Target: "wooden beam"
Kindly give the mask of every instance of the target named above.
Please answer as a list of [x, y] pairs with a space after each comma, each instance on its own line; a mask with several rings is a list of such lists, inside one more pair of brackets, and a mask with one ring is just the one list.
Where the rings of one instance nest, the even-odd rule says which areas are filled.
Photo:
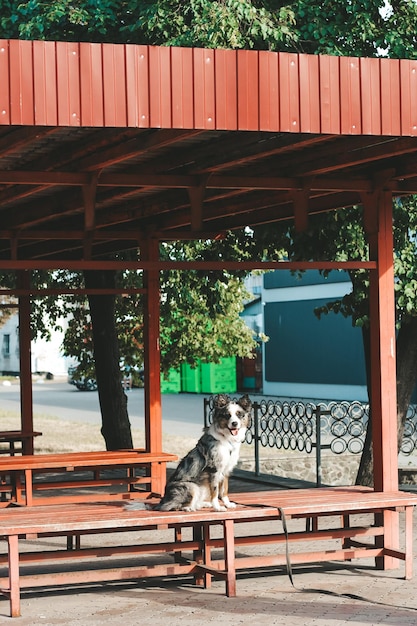
[[263, 261], [256, 260], [250, 261], [175, 261], [144, 260], [132, 261], [100, 260], [38, 260], [0, 260], [0, 269], [7, 270], [48, 269], [52, 270], [57, 269], [79, 270], [88, 269], [99, 270], [103, 269], [130, 270], [177, 270], [181, 271], [198, 270], [244, 270], [248, 271], [255, 270], [300, 270], [321, 269], [325, 270], [338, 269], [352, 270], [357, 269], [365, 269], [372, 270], [376, 269], [376, 261], [319, 261], [315, 262]]
[[[146, 294], [146, 289], [142, 288], [123, 288], [123, 287], [111, 289], [111, 288], [96, 289], [78, 288], [32, 288], [20, 288], [0, 289], [0, 295], [14, 296], [16, 297], [27, 296], [35, 298], [39, 298], [47, 296], [54, 295], [58, 297], [62, 295], [114, 295], [127, 296], [135, 294]], [[4, 305], [4, 308], [8, 308], [14, 305]]]
[[308, 227], [308, 219], [309, 197], [310, 193], [309, 190], [303, 190], [295, 190], [291, 192], [293, 198], [294, 210], [294, 215], [295, 227], [296, 231], [300, 233], [306, 231]]
[[[274, 190], [300, 190], [299, 178], [266, 176], [241, 176], [213, 175], [202, 185], [200, 175], [138, 174], [121, 174], [103, 174], [94, 180], [94, 184], [101, 187], [118, 187], [174, 189], [189, 189], [194, 193], [202, 194], [203, 189]], [[87, 188], [92, 186], [91, 174], [87, 172], [41, 171], [8, 171], [0, 171], [0, 184], [56, 186], [80, 186]], [[372, 181], [365, 178], [330, 177], [328, 178], [314, 179], [311, 184], [311, 190], [348, 191], [372, 191]], [[44, 187], [39, 187], [38, 192], [42, 191]]]

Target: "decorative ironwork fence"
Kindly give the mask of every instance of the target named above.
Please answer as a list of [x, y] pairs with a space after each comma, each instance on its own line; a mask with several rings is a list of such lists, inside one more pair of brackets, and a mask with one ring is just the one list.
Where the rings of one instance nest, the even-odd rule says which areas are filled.
[[[246, 435], [246, 443], [254, 445], [255, 475], [260, 476], [260, 448], [275, 448], [279, 450], [298, 451], [316, 455], [316, 484], [321, 485], [322, 474], [321, 451], [327, 450], [337, 455], [345, 453], [356, 455], [362, 454], [369, 415], [369, 405], [358, 401], [332, 401], [328, 403], [320, 402], [316, 404], [310, 402], [271, 400], [263, 399], [252, 404], [252, 421]], [[417, 450], [417, 405], [410, 405], [407, 413], [401, 450], [404, 455], [410, 455]], [[204, 422], [205, 428], [211, 423], [215, 397], [204, 398]]]

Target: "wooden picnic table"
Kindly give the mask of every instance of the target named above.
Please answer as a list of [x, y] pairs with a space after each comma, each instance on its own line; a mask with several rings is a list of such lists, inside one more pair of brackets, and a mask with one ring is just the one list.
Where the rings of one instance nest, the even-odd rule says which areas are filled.
[[[42, 432], [35, 431], [9, 430], [7, 431], [0, 431], [0, 443], [5, 443], [9, 446], [6, 448], [0, 448], [0, 455], [4, 455], [7, 454], [13, 456], [17, 453], [25, 453], [29, 443], [32, 445], [34, 437], [41, 436]], [[15, 444], [19, 442], [21, 443], [21, 447], [17, 449]]]
[[[12, 456], [0, 458], [0, 474], [2, 481], [0, 488], [3, 493], [3, 500], [0, 505], [6, 506], [11, 503], [21, 505], [30, 506], [42, 504], [105, 500], [140, 497], [146, 497], [152, 493], [161, 495], [165, 485], [166, 463], [179, 460], [176, 455], [162, 452], [151, 453], [141, 449], [127, 449], [114, 451], [96, 451]], [[34, 497], [36, 493], [44, 492], [44, 496]], [[9, 500], [4, 499], [4, 494], [9, 495]]]

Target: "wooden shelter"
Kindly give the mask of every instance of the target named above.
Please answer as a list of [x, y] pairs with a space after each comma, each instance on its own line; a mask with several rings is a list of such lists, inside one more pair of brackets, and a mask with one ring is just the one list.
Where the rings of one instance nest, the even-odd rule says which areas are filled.
[[[392, 217], [392, 196], [417, 193], [417, 61], [319, 56], [271, 52], [192, 49], [128, 45], [2, 40], [0, 49], [0, 269], [18, 271], [21, 325], [22, 426], [32, 431], [32, 411], [29, 325], [31, 296], [30, 271], [36, 269], [144, 269], [147, 280], [145, 417], [148, 450], [161, 451], [162, 439], [158, 341], [159, 329], [158, 271], [168, 266], [158, 259], [159, 241], [216, 237], [226, 230], [293, 219], [298, 230], [307, 228], [309, 215], [362, 203], [370, 251], [370, 261], [337, 263], [233, 263], [223, 259], [208, 263], [169, 263], [175, 269], [254, 268], [368, 268], [370, 272], [372, 378], [371, 393], [376, 491], [393, 490], [398, 487]], [[142, 260], [128, 263], [116, 260], [116, 252], [140, 247]]]

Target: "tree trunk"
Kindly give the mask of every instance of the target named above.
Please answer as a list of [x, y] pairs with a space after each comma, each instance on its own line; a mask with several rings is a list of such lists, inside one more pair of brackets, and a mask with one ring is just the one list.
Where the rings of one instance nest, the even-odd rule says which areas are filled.
[[402, 324], [398, 334], [396, 343], [397, 369], [397, 403], [398, 425], [398, 450], [400, 450], [402, 442], [406, 417], [417, 377], [417, 317], [412, 317], [407, 322]]
[[[127, 408], [127, 397], [122, 388], [120, 370], [120, 357], [118, 339], [115, 323], [115, 295], [89, 295], [89, 302], [92, 326], [95, 365], [99, 399], [102, 417], [102, 427], [101, 432], [104, 438], [107, 450], [114, 450], [133, 447], [131, 431]], [[84, 271], [86, 288], [110, 288], [115, 286], [115, 273], [111, 271]]]
[[[406, 417], [411, 398], [417, 379], [417, 318], [413, 317], [401, 326], [396, 339], [396, 366], [397, 388], [397, 440], [398, 450], [400, 450], [402, 442]], [[370, 411], [368, 426], [361, 459], [355, 484], [373, 486], [372, 430], [372, 416]], [[370, 371], [369, 362], [369, 331], [364, 329], [363, 336], [367, 377], [368, 394], [369, 396], [369, 375]]]
[[[372, 421], [371, 412], [370, 410], [365, 440], [357, 475], [356, 480], [356, 485], [373, 486], [373, 465], [372, 442]], [[368, 394], [368, 398], [370, 395], [370, 333], [368, 328], [362, 327], [362, 334], [365, 359], [366, 379]]]

